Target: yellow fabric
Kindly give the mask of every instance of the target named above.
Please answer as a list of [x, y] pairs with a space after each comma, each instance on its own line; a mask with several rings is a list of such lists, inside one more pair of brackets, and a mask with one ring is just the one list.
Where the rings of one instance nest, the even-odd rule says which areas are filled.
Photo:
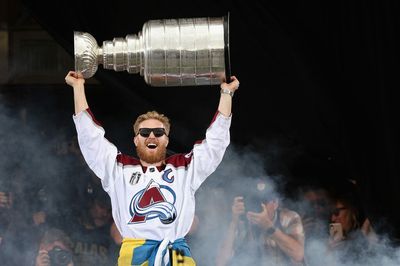
[[[118, 266], [132, 266], [132, 262], [134, 254], [134, 249], [143, 245], [146, 241], [145, 239], [124, 238], [122, 242], [122, 244], [118, 260]], [[196, 266], [196, 264], [192, 257], [183, 256], [177, 253], [177, 251], [173, 250], [173, 254], [172, 263], [173, 266]], [[139, 265], [133, 265], [136, 266], [149, 266], [149, 262], [147, 261]]]
[[196, 266], [196, 264], [192, 257], [183, 256], [179, 254], [174, 250], [173, 249], [173, 254], [172, 265], [175, 266]]
[[[146, 240], [144, 239], [143, 239], [124, 238], [122, 242], [122, 244], [118, 260], [118, 266], [131, 266], [131, 263], [133, 258], [134, 252], [134, 248], [138, 247], [144, 244]], [[148, 262], [143, 263], [145, 264], [139, 265], [142, 266], [148, 266]]]

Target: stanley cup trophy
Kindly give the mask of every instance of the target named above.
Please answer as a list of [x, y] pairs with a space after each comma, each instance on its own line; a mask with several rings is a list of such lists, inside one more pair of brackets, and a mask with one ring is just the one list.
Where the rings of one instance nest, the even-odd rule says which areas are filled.
[[104, 69], [112, 69], [116, 71], [126, 71], [131, 74], [140, 73], [144, 78], [146, 83], [151, 86], [163, 87], [170, 86], [185, 86], [214, 85], [219, 84], [223, 81], [230, 81], [229, 34], [229, 12], [227, 16], [214, 18], [189, 18], [154, 20], [147, 21], [143, 26], [142, 31], [137, 34], [130, 34], [123, 38], [115, 38], [111, 41], [107, 39], [100, 48], [93, 36], [84, 32], [74, 32], [74, 44], [75, 70], [86, 79], [91, 78], [96, 72], [100, 63]]

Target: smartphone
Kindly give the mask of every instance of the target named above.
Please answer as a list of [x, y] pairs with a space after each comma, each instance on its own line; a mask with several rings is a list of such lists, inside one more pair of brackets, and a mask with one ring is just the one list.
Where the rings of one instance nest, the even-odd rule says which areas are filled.
[[329, 230], [330, 236], [332, 240], [337, 241], [343, 239], [343, 231], [341, 223], [330, 223]]

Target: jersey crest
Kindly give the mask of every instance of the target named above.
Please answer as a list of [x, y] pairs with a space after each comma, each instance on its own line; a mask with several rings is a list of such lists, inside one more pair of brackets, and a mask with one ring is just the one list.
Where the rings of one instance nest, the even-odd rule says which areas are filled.
[[177, 215], [176, 210], [174, 204], [176, 200], [176, 196], [174, 191], [168, 186], [160, 185], [152, 179], [146, 187], [146, 188], [140, 191], [134, 195], [131, 201], [130, 206], [130, 213], [132, 217], [128, 224], [141, 223], [145, 222], [152, 219], [159, 218], [163, 224], [170, 224], [176, 219]]

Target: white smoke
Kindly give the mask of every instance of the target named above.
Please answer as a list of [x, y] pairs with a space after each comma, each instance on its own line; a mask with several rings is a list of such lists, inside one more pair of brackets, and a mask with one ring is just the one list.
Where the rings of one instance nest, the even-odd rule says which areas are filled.
[[[50, 108], [46, 109], [46, 104], [55, 108], [55, 103], [51, 103], [52, 99], [46, 98], [47, 103], [43, 104], [32, 100], [28, 103], [14, 93], [5, 93], [0, 95], [0, 192], [12, 193], [12, 205], [10, 210], [0, 209], [1, 214], [0, 233], [3, 240], [0, 249], [0, 258], [5, 255], [6, 261], [12, 265], [27, 265], [33, 262], [32, 256], [37, 251], [38, 235], [48, 226], [63, 226], [59, 223], [76, 214], [76, 207], [80, 200], [77, 190], [83, 182], [79, 182], [79, 159], [62, 156], [65, 144], [72, 138], [63, 133], [66, 128], [54, 126], [58, 116]], [[40, 212], [46, 213], [45, 224], [34, 225], [33, 214]], [[24, 239], [25, 248], [13, 246], [20, 239]], [[69, 124], [74, 125], [70, 114], [67, 119]], [[21, 256], [20, 249], [22, 249], [24, 256]], [[69, 174], [73, 172], [78, 173], [74, 175]], [[8, 260], [17, 260], [12, 263]]]
[[[55, 183], [51, 186], [58, 189], [59, 196], [69, 192], [63, 189], [66, 183], [59, 182], [61, 173], [70, 171], [73, 164], [54, 157], [56, 146], [60, 150], [68, 149], [62, 142], [69, 138], [64, 136], [75, 132], [69, 132], [63, 135], [61, 130], [54, 129], [53, 120], [39, 115], [44, 110], [38, 110], [34, 107], [26, 108], [21, 105], [17, 106], [6, 102], [0, 93], [0, 146], [2, 150], [0, 160], [0, 191], [10, 186], [19, 192], [38, 189], [51, 180]], [[214, 265], [218, 250], [225, 233], [226, 228], [230, 221], [231, 205], [234, 197], [240, 195], [244, 196], [248, 188], [258, 179], [266, 179], [270, 181], [270, 188], [276, 192], [281, 192], [280, 188], [285, 187], [287, 180], [285, 175], [276, 175], [276, 171], [270, 171], [270, 169], [283, 169], [274, 165], [274, 161], [268, 159], [283, 153], [292, 152], [282, 149], [277, 142], [272, 145], [266, 145], [267, 149], [262, 153], [257, 153], [253, 147], [238, 148], [231, 145], [228, 149], [222, 162], [214, 174], [209, 177], [196, 193], [196, 213], [200, 221], [198, 231], [188, 239], [194, 257], [199, 265]], [[392, 246], [385, 236], [380, 236], [380, 242], [376, 244], [370, 249], [347, 258], [343, 262], [343, 254], [337, 253], [326, 254], [326, 242], [323, 238], [327, 231], [307, 240], [306, 256], [308, 265], [344, 265], [348, 266], [375, 265], [400, 265], [400, 250]], [[281, 202], [296, 211], [308, 208], [307, 202], [297, 201], [292, 202], [288, 200], [285, 194], [280, 194]], [[55, 205], [50, 202], [49, 209], [59, 210], [59, 205]], [[73, 127], [71, 116], [68, 114], [66, 123]], [[79, 176], [71, 176], [69, 180], [79, 180]], [[63, 210], [72, 210], [71, 206], [65, 205]], [[31, 212], [22, 208], [22, 212], [27, 213]], [[52, 133], [48, 132], [46, 127], [50, 128]], [[32, 110], [38, 112], [31, 115]], [[321, 221], [322, 224], [330, 221]]]
[[[250, 147], [242, 148], [237, 148], [231, 145], [228, 149], [222, 162], [216, 171], [205, 182], [196, 193], [196, 212], [199, 217], [199, 225], [198, 230], [193, 236], [189, 236], [189, 242], [195, 259], [199, 265], [214, 265], [219, 247], [225, 235], [226, 230], [230, 222], [231, 207], [233, 198], [240, 195], [244, 196], [245, 191], [250, 188], [253, 181], [262, 178], [269, 180], [281, 200], [281, 205], [295, 211], [300, 214], [310, 207], [308, 202], [302, 201], [300, 196], [294, 200], [287, 198], [282, 189], [287, 181], [285, 176], [268, 175], [269, 166], [265, 164], [267, 155], [259, 153]], [[361, 248], [355, 253], [329, 252], [327, 247], [329, 218], [318, 222], [327, 226], [320, 228], [321, 232], [308, 237], [305, 250], [305, 258], [307, 266], [334, 265], [359, 266], [364, 265], [372, 266], [381, 265], [389, 266], [400, 265], [400, 249], [393, 246], [385, 236], [379, 236], [379, 241], [368, 248]], [[361, 240], [354, 240], [351, 245], [358, 248], [366, 243]], [[279, 146], [274, 146], [274, 154], [279, 150]], [[250, 258], [240, 257], [239, 261], [245, 261]], [[266, 263], [260, 261], [260, 266]]]

